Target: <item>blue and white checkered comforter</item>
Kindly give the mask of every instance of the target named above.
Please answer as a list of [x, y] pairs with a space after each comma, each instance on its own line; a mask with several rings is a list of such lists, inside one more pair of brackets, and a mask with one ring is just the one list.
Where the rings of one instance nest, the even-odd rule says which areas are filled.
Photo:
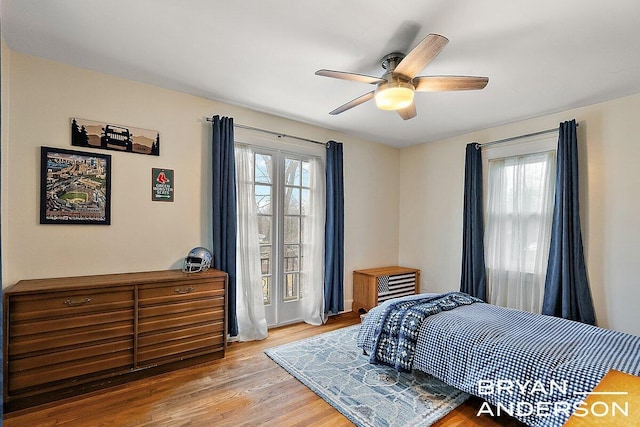
[[[420, 326], [412, 368], [428, 373], [457, 388], [480, 397], [496, 406], [492, 413], [502, 408], [531, 427], [562, 426], [574, 410], [610, 368], [640, 376], [640, 337], [557, 318], [499, 307], [484, 303], [474, 303], [426, 317]], [[374, 351], [375, 336], [389, 304], [386, 303], [371, 310], [364, 320], [358, 338], [358, 345], [370, 354]]]

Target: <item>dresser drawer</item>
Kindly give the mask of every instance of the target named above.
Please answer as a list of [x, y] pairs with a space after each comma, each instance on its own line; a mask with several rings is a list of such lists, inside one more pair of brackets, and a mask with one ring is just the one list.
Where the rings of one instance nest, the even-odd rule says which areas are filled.
[[162, 342], [142, 347], [138, 349], [138, 365], [142, 367], [154, 364], [166, 363], [177, 360], [181, 360], [207, 353], [224, 350], [224, 337], [223, 333], [211, 333], [211, 334], [192, 336], [166, 342]]
[[195, 279], [191, 280], [177, 281], [167, 285], [162, 286], [154, 285], [141, 285], [138, 289], [138, 297], [141, 305], [147, 305], [173, 303], [183, 300], [187, 300], [209, 298], [217, 298], [224, 297], [225, 287], [225, 281], [222, 279], [218, 280]]
[[49, 330], [42, 333], [32, 333], [35, 331], [29, 329], [28, 325], [23, 325], [19, 328], [11, 324], [10, 331], [12, 338], [8, 346], [8, 354], [10, 359], [26, 354], [31, 354], [46, 351], [57, 351], [62, 348], [92, 345], [99, 342], [107, 341], [132, 339], [134, 332], [134, 326], [133, 311], [123, 316], [125, 320], [118, 320], [119, 315], [108, 319], [110, 323], [96, 323], [78, 328], [63, 328], [55, 329], [55, 323], [53, 329], [48, 325]]
[[216, 297], [215, 298], [189, 301], [182, 301], [171, 304], [167, 304], [147, 306], [140, 306], [138, 315], [141, 322], [143, 322], [151, 317], [173, 314], [174, 315], [178, 315], [202, 309], [221, 309], [224, 305], [224, 296]]
[[148, 346], [161, 345], [185, 339], [190, 339], [213, 334], [222, 334], [224, 331], [224, 326], [223, 319], [218, 320], [213, 322], [182, 328], [178, 330], [172, 330], [155, 333], [141, 335], [138, 340], [138, 345], [140, 349]]
[[[8, 389], [11, 393], [36, 386], [44, 388], [54, 383], [75, 378], [90, 376], [98, 376], [103, 373], [115, 370], [127, 370], [133, 367], [133, 354], [128, 343], [123, 343], [121, 351], [116, 351], [96, 356], [77, 359], [72, 357], [67, 361], [58, 363], [54, 362], [55, 354], [51, 354], [51, 359], [46, 364], [38, 365], [32, 360], [24, 359], [10, 364], [9, 374]], [[21, 370], [20, 365], [29, 367]]]
[[138, 334], [152, 333], [167, 329], [181, 329], [199, 324], [203, 324], [215, 322], [224, 319], [224, 310], [222, 306], [218, 308], [208, 308], [195, 310], [184, 312], [178, 315], [174, 314], [166, 314], [145, 318], [140, 318], [138, 328]]
[[129, 339], [102, 343], [84, 347], [76, 348], [62, 348], [55, 352], [47, 353], [14, 359], [11, 365], [10, 373], [14, 373], [31, 369], [45, 368], [48, 366], [53, 366], [72, 361], [80, 362], [84, 359], [89, 359], [94, 360], [98, 359], [102, 360], [107, 359], [114, 353], [130, 350], [133, 348], [133, 339]]
[[103, 290], [92, 290], [92, 289], [45, 293], [30, 295], [18, 295], [11, 298], [9, 308], [10, 321], [15, 322], [25, 320], [33, 321], [39, 319], [68, 317], [86, 313], [107, 312], [129, 308], [133, 308], [133, 287], [126, 287], [107, 291]]
[[50, 333], [54, 336], [62, 331], [69, 330], [74, 330], [74, 332], [82, 332], [85, 327], [90, 328], [95, 325], [101, 325], [103, 326], [118, 322], [128, 321], [133, 322], [134, 316], [134, 309], [129, 309], [110, 312], [96, 313], [89, 313], [75, 316], [47, 319], [42, 319], [31, 321], [24, 321], [11, 323], [9, 327], [10, 336], [14, 338], [26, 335], [31, 335], [43, 333]]

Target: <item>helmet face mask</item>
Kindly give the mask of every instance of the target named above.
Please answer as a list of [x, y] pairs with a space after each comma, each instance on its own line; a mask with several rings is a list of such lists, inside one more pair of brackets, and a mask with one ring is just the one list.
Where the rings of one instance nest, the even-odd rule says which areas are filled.
[[210, 252], [205, 248], [201, 247], [197, 247], [192, 249], [184, 259], [182, 271], [188, 273], [194, 273], [208, 270], [211, 266], [212, 260], [212, 256]]

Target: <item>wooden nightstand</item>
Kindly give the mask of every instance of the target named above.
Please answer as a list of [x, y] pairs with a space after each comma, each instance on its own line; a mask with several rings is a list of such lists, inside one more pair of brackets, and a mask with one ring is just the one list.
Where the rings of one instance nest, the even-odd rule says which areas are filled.
[[414, 294], [418, 292], [418, 288], [420, 277], [420, 270], [416, 269], [396, 266], [388, 267], [376, 268], [361, 270], [357, 270], [353, 272], [353, 296], [352, 311], [363, 314], [380, 303], [392, 298]]

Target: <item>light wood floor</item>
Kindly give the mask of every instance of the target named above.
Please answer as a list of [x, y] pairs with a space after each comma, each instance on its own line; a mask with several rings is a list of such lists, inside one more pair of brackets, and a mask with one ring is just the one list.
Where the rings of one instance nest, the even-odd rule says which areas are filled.
[[[224, 359], [136, 381], [81, 397], [5, 415], [4, 427], [69, 426], [172, 426], [198, 427], [260, 425], [287, 426], [352, 426], [346, 418], [264, 355], [264, 349], [357, 323], [361, 320], [357, 315], [347, 313], [332, 318], [322, 327], [298, 324], [270, 330], [268, 339], [262, 341], [230, 344]], [[475, 417], [482, 401], [471, 399], [437, 422], [434, 426], [523, 426], [515, 420], [502, 418]]]

